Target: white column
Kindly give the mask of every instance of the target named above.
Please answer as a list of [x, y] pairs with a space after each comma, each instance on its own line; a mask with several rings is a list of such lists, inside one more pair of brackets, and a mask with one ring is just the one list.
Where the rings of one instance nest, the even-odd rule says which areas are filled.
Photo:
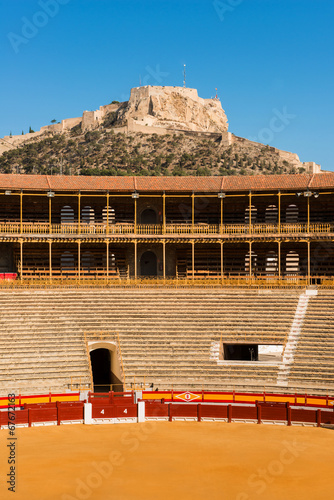
[[92, 416], [92, 404], [90, 403], [84, 403], [84, 424], [88, 424], [89, 425], [93, 423]]
[[145, 422], [145, 401], [139, 401], [137, 405], [138, 407], [138, 423]]

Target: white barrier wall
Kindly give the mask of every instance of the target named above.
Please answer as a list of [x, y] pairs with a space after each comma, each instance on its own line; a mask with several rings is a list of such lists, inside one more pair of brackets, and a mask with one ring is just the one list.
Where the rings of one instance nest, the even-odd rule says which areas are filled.
[[88, 424], [88, 425], [93, 423], [92, 416], [92, 404], [90, 403], [84, 403], [84, 424]]

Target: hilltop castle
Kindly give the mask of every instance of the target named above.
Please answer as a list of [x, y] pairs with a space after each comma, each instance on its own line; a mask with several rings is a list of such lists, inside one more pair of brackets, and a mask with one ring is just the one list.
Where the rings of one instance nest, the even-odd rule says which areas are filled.
[[[226, 115], [218, 98], [206, 99], [200, 98], [196, 89], [166, 86], [147, 86], [132, 88], [129, 101], [120, 103], [115, 101], [94, 111], [84, 111], [82, 117], [63, 119], [60, 123], [44, 126], [39, 131], [23, 135], [11, 136], [5, 136], [3, 140], [0, 139], [0, 154], [22, 144], [50, 133], [67, 133], [75, 127], [81, 127], [82, 132], [92, 130], [103, 125], [111, 128], [118, 133], [139, 133], [165, 135], [169, 133], [201, 135], [219, 140], [222, 145], [229, 146], [235, 143], [252, 144], [259, 144], [236, 136], [228, 131], [228, 123]], [[296, 167], [303, 167], [307, 173], [320, 173], [321, 166], [313, 162], [302, 163], [297, 154], [270, 148], [284, 160]]]

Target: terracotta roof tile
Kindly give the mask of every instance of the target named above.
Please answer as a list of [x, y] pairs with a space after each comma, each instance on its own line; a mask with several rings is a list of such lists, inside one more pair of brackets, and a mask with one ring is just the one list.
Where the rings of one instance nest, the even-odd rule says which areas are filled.
[[30, 175], [8, 174], [0, 174], [0, 189], [27, 190], [25, 189], [34, 190], [48, 190], [49, 188], [46, 176], [40, 175]]
[[333, 187], [333, 181], [334, 173], [328, 172], [319, 174], [314, 174], [313, 178], [310, 183], [309, 186], [310, 189], [324, 189]]
[[[302, 189], [306, 189], [309, 181], [310, 176], [303, 174], [296, 174], [292, 175], [265, 175], [243, 176], [229, 176], [224, 181], [224, 191], [241, 191], [250, 190], [254, 191], [269, 190]], [[333, 174], [332, 184], [334, 185], [334, 176]]]
[[134, 178], [124, 176], [115, 177], [71, 176], [56, 176], [34, 175], [0, 174], [0, 189], [27, 190], [37, 190], [72, 191], [98, 191], [102, 190], [119, 191], [134, 191]]
[[134, 177], [120, 176], [116, 177], [68, 176], [25, 175], [15, 174], [0, 174], [0, 189], [32, 191], [46, 191], [50, 189], [54, 191], [95, 191], [130, 192], [137, 190], [141, 192], [160, 192], [164, 191], [171, 192], [199, 192], [216, 193], [222, 190], [227, 192], [244, 191], [296, 190], [315, 189], [334, 189], [334, 171], [310, 175], [303, 174], [287, 175], [266, 175], [211, 177]]
[[53, 176], [49, 178], [52, 191], [94, 191], [107, 190], [119, 192], [122, 191], [134, 191], [135, 189], [134, 177], [120, 176], [111, 177], [95, 176]]
[[183, 177], [137, 177], [137, 187], [138, 191], [155, 191], [159, 192], [164, 191], [178, 191], [189, 192], [193, 191], [202, 192], [216, 192], [220, 191], [221, 183], [221, 177], [199, 177], [185, 176]]

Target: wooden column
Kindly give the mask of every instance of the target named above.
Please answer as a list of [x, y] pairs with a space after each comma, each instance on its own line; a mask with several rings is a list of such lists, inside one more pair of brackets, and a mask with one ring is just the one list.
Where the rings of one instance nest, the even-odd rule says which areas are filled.
[[280, 280], [281, 277], [281, 241], [278, 241], [278, 276]]
[[135, 279], [137, 279], [137, 241], [134, 241], [134, 265], [135, 275]]
[[249, 192], [249, 234], [251, 234], [252, 218], [252, 194], [250, 190]]
[[52, 199], [50, 195], [49, 197], [49, 234], [53, 233], [52, 232]]
[[78, 241], [78, 278], [80, 282], [81, 276], [81, 241]]
[[221, 226], [220, 233], [223, 234], [223, 198], [221, 198], [220, 215], [220, 222]]
[[79, 190], [78, 197], [78, 234], [82, 233], [81, 232], [81, 193]]
[[106, 241], [106, 254], [107, 252], [106, 261], [106, 269], [107, 281], [108, 283], [109, 277], [109, 241]]
[[194, 275], [195, 259], [195, 243], [193, 239], [191, 243], [192, 247], [192, 280], [194, 280]]
[[23, 192], [21, 189], [20, 196], [20, 234], [24, 233], [23, 232]]
[[223, 266], [224, 263], [223, 260], [223, 248], [224, 242], [221, 241], [220, 243], [221, 249], [221, 280], [223, 284], [224, 275]]
[[166, 195], [164, 191], [163, 193], [163, 210], [162, 215], [163, 219], [162, 224], [163, 222], [163, 229], [162, 233], [165, 234], [166, 234]]
[[193, 191], [192, 196], [192, 235], [194, 232], [195, 215], [195, 195]]
[[311, 232], [310, 231], [310, 196], [308, 196], [307, 199], [307, 233]]
[[310, 251], [310, 241], [307, 241], [308, 251], [308, 261], [307, 278], [307, 282], [309, 286], [310, 284], [311, 276], [311, 270], [310, 272], [311, 267], [311, 263], [310, 258], [311, 258]]
[[[107, 219], [106, 234], [109, 234], [109, 211], [110, 207], [109, 206], [110, 201], [109, 198], [109, 190], [107, 193]], [[109, 253], [108, 256], [107, 263], [109, 263]]]
[[20, 278], [22, 282], [23, 276], [23, 241], [21, 238], [20, 243]]
[[166, 279], [166, 241], [163, 241], [163, 279]]
[[252, 275], [252, 241], [249, 241], [249, 276], [251, 279]]
[[50, 283], [52, 280], [52, 240], [49, 240], [49, 275]]
[[138, 233], [137, 232], [137, 198], [134, 198], [134, 234]]
[[279, 190], [278, 195], [278, 229], [279, 235], [281, 232], [281, 193]]

